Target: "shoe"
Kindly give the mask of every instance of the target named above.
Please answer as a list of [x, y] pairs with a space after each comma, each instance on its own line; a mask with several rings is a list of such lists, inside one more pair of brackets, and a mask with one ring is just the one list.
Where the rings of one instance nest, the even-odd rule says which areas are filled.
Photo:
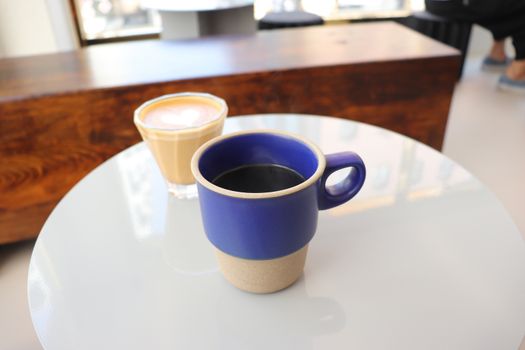
[[498, 88], [505, 91], [511, 91], [513, 92], [525, 94], [525, 80], [516, 80], [512, 79], [505, 75], [502, 75], [499, 79], [498, 84]]
[[485, 72], [499, 73], [503, 73], [512, 60], [509, 58], [505, 58], [505, 60], [501, 61], [500, 60], [496, 60], [488, 56], [483, 59], [481, 67], [481, 70]]

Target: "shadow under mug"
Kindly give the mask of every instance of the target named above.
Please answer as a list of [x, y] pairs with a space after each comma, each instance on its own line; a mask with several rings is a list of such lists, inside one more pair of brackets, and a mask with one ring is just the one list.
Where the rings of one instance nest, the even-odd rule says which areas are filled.
[[[239, 132], [218, 137], [207, 142], [196, 151], [192, 159], [192, 171], [197, 183], [201, 213], [206, 234], [210, 242], [221, 252], [226, 254], [230, 257], [242, 259], [244, 264], [252, 259], [257, 261], [281, 259], [305, 248], [314, 235], [317, 227], [318, 211], [331, 208], [346, 202], [356, 195], [364, 184], [366, 171], [363, 161], [356, 153], [346, 152], [324, 155], [317, 146], [301, 137], [281, 131], [265, 130]], [[305, 180], [298, 185], [278, 191], [257, 193], [232, 191], [213, 184], [213, 180], [225, 172], [244, 166], [262, 164], [284, 166], [300, 174]], [[331, 173], [344, 168], [353, 168], [345, 179], [327, 188], [326, 182]]]

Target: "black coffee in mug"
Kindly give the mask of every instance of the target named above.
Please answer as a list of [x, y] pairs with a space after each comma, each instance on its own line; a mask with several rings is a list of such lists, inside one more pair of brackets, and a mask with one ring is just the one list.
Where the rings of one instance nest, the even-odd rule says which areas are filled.
[[247, 165], [232, 169], [222, 173], [213, 180], [212, 183], [222, 188], [234, 191], [241, 192], [257, 193], [277, 191], [296, 186], [306, 180], [298, 173], [287, 167], [274, 164], [259, 164], [255, 165]]

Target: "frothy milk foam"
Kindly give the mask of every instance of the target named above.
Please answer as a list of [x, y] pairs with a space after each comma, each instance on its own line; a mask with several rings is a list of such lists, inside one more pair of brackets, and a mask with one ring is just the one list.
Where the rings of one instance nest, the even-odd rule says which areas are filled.
[[175, 101], [169, 101], [161, 102], [152, 109], [145, 113], [142, 120], [146, 125], [157, 128], [176, 130], [184, 129], [192, 127], [198, 127], [208, 123], [219, 118], [220, 114], [216, 106], [196, 103], [191, 101]]
[[172, 184], [188, 185], [195, 182], [190, 168], [191, 158], [198, 147], [207, 141], [221, 134], [224, 121], [227, 111], [226, 105], [221, 100], [205, 94], [178, 94], [165, 96], [149, 102], [138, 109], [136, 117], [141, 121], [134, 120], [138, 129], [154, 156], [165, 179]]

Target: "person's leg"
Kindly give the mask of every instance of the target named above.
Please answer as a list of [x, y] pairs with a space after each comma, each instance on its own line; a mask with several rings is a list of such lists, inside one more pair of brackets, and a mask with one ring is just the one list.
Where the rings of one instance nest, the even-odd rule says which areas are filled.
[[[518, 32], [512, 36], [513, 40], [513, 44], [515, 48], [516, 53], [515, 60], [511, 63], [506, 72], [506, 74], [510, 79], [517, 80], [521, 80], [525, 81], [525, 27], [523, 30]], [[523, 20], [525, 23], [525, 16]]]
[[513, 81], [525, 82], [525, 1], [520, 0], [512, 1], [508, 1], [509, 4], [513, 3], [513, 7], [507, 8], [508, 11], [512, 9], [513, 13], [489, 20], [485, 20], [484, 25], [493, 32], [494, 37], [512, 36], [513, 44], [515, 50], [515, 56], [514, 60], [507, 68], [505, 73], [508, 78]]
[[525, 1], [521, 0], [501, 0], [498, 10], [491, 13], [484, 13], [477, 23], [491, 31], [493, 36], [496, 41], [509, 37], [513, 37], [513, 43], [516, 49], [516, 57], [519, 59], [525, 58], [525, 48], [524, 44], [525, 38]]
[[489, 53], [489, 57], [494, 60], [499, 61], [505, 61], [507, 58], [505, 51], [505, 39], [496, 40], [496, 39], [492, 42], [492, 46]]
[[516, 50], [516, 55], [514, 60], [508, 67], [506, 71], [506, 75], [500, 80], [500, 84], [506, 84], [510, 83], [522, 90], [525, 90], [525, 59], [525, 0], [503, 0], [491, 2], [481, 0], [477, 1], [471, 0], [468, 5], [464, 5], [464, 2], [460, 0], [450, 0], [446, 1], [434, 0], [425, 0], [427, 10], [432, 13], [458, 20], [467, 21], [478, 24], [490, 31], [495, 41], [490, 52], [489, 57], [494, 54], [495, 58], [501, 58], [505, 53], [503, 43], [504, 39], [508, 37], [512, 37], [514, 46]]
[[433, 14], [453, 19], [454, 20], [479, 24], [483, 26], [491, 32], [494, 39], [489, 53], [482, 63], [482, 68], [484, 71], [499, 72], [503, 72], [507, 66], [509, 60], [505, 52], [505, 39], [510, 35], [498, 28], [494, 31], [491, 25], [493, 22], [488, 22], [488, 26], [483, 24], [484, 21], [495, 13], [505, 11], [493, 3], [482, 3], [473, 1], [470, 5], [465, 5], [462, 0], [426, 0], [425, 3], [427, 11]]
[[[514, 61], [509, 66], [506, 70], [505, 74], [501, 76], [498, 85], [500, 89], [515, 91], [513, 92], [525, 93], [525, 24], [512, 35], [513, 40], [513, 44], [515, 48], [516, 54]], [[525, 23], [525, 14], [522, 19], [523, 23]]]
[[525, 84], [525, 59], [520, 59], [522, 60], [516, 60], [512, 62], [509, 66], [506, 71], [506, 76], [513, 80], [523, 81]]
[[[507, 67], [505, 73], [507, 77], [514, 81], [525, 81], [525, 1], [521, 0], [508, 0], [500, 2], [500, 9], [489, 15], [486, 15], [477, 23], [491, 31], [495, 41], [501, 40], [507, 37], [512, 37], [514, 46], [516, 53], [514, 60]], [[495, 44], [492, 48], [489, 57], [501, 56], [503, 48]], [[501, 79], [507, 81], [510, 79]]]
[[511, 61], [511, 60], [507, 55], [505, 51], [505, 39], [494, 39], [492, 46], [489, 52], [485, 57], [482, 62], [481, 67], [482, 71], [488, 72], [499, 73], [504, 73]]

